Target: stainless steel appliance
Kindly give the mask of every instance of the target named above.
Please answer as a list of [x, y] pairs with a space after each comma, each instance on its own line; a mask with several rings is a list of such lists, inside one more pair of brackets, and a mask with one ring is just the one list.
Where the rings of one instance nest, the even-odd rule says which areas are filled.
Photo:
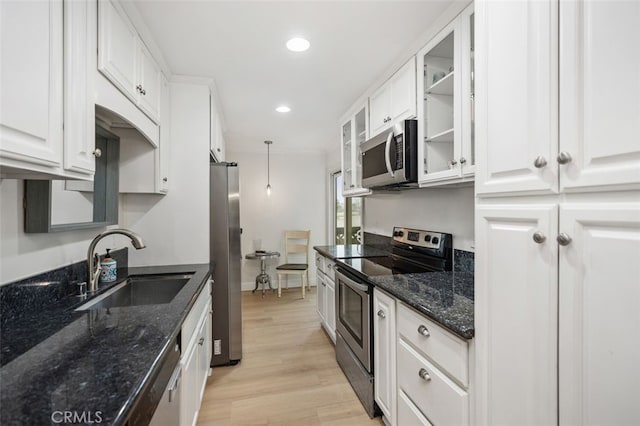
[[453, 267], [452, 235], [446, 233], [426, 231], [399, 227], [395, 227], [393, 233], [391, 255], [379, 257], [340, 259], [336, 266], [336, 359], [371, 418], [380, 412], [374, 400], [373, 352], [372, 337], [373, 286], [369, 277], [401, 274], [451, 271]]
[[212, 291], [212, 302], [213, 306], [212, 325], [213, 354], [210, 366], [237, 364], [242, 356], [241, 284], [240, 268], [241, 262], [239, 204], [239, 184], [238, 167], [236, 163], [212, 163], [210, 169], [210, 262], [213, 280]]
[[335, 276], [336, 282], [336, 310], [337, 314], [336, 329], [336, 359], [360, 400], [368, 415], [373, 417], [381, 413], [374, 400], [373, 354], [371, 341], [372, 337], [371, 319], [373, 288], [367, 281], [349, 273], [346, 268], [337, 267]]
[[368, 140], [361, 145], [362, 167], [362, 185], [366, 188], [377, 188], [405, 186], [415, 186], [417, 182], [417, 163], [418, 159], [417, 146], [417, 120], [405, 120], [398, 123], [388, 130]]
[[141, 391], [141, 395], [134, 404], [125, 424], [133, 426], [140, 425], [150, 425], [157, 426], [178, 424], [180, 417], [180, 398], [179, 393], [181, 368], [179, 363], [181, 352], [178, 337], [171, 344], [170, 349], [166, 352], [153, 373], [150, 379]]
[[180, 421], [181, 374], [182, 372], [180, 363], [175, 368], [172, 375], [153, 416], [149, 423], [149, 426], [176, 426]]

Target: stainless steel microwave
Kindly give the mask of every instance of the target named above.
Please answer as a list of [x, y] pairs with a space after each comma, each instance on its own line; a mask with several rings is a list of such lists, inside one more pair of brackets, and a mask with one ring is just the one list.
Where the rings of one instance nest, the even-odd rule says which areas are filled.
[[402, 120], [391, 128], [368, 140], [361, 145], [362, 165], [362, 184], [364, 188], [377, 188], [407, 186], [414, 186], [417, 182], [417, 120]]

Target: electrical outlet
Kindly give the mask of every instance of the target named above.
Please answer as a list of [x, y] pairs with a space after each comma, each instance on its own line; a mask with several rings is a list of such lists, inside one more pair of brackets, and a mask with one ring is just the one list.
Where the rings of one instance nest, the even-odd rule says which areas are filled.
[[221, 355], [221, 339], [217, 339], [215, 340], [214, 341], [214, 355]]

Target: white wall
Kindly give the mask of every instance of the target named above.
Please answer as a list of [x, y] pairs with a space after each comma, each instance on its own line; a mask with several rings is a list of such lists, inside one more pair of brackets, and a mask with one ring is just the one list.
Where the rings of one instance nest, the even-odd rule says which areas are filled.
[[364, 208], [364, 231], [390, 237], [394, 226], [403, 226], [427, 230], [445, 232], [453, 234], [453, 248], [470, 251], [474, 251], [474, 194], [473, 187], [457, 188], [448, 188], [426, 188], [393, 193], [375, 194], [365, 197]]
[[[243, 260], [242, 274], [243, 290], [253, 289], [255, 285], [255, 277], [259, 272], [259, 260], [247, 260], [243, 257], [254, 250], [253, 239], [262, 239], [262, 249], [279, 251], [282, 255], [281, 259], [270, 260], [268, 265], [273, 284], [277, 284], [274, 268], [280, 263], [284, 263], [284, 231], [295, 229], [311, 229], [311, 245], [324, 245], [326, 240], [326, 214], [325, 203], [326, 197], [325, 158], [324, 153], [283, 153], [272, 150], [270, 157], [272, 194], [268, 197], [266, 193], [267, 175], [267, 154], [265, 145], [264, 152], [241, 152], [227, 151], [227, 160], [237, 162], [239, 167], [240, 185], [240, 224], [243, 229], [241, 241]], [[311, 267], [309, 271], [310, 283], [315, 286], [315, 268]], [[299, 285], [299, 281], [290, 277], [290, 286]], [[313, 250], [310, 246], [309, 262], [313, 265]]]
[[[86, 255], [89, 244], [92, 239], [107, 228], [99, 228], [87, 230], [59, 232], [48, 234], [24, 234], [24, 214], [22, 203], [24, 188], [24, 180], [2, 179], [0, 183], [0, 283], [4, 284], [86, 259]], [[127, 239], [121, 236], [109, 236], [101, 241], [97, 247], [98, 251], [103, 252], [105, 248], [118, 248], [129, 244]], [[67, 205], [67, 209], [73, 209], [75, 205]]]
[[141, 235], [146, 243], [146, 249], [129, 251], [129, 261], [132, 266], [171, 264], [209, 263], [209, 88], [203, 84], [171, 83], [171, 132], [169, 166], [169, 192], [165, 195], [139, 194], [125, 194], [124, 199], [125, 206], [121, 222], [123, 226]]

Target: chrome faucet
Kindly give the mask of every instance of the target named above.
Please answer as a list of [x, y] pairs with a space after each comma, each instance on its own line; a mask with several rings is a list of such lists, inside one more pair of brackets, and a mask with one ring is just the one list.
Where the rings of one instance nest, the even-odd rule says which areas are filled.
[[146, 247], [141, 237], [133, 232], [125, 229], [110, 229], [96, 236], [91, 242], [89, 246], [87, 255], [88, 271], [88, 284], [87, 293], [93, 293], [97, 291], [97, 284], [100, 273], [100, 268], [99, 255], [95, 253], [95, 248], [98, 242], [103, 238], [109, 235], [116, 234], [121, 234], [127, 236], [131, 241], [134, 248], [138, 249], [142, 249]]

